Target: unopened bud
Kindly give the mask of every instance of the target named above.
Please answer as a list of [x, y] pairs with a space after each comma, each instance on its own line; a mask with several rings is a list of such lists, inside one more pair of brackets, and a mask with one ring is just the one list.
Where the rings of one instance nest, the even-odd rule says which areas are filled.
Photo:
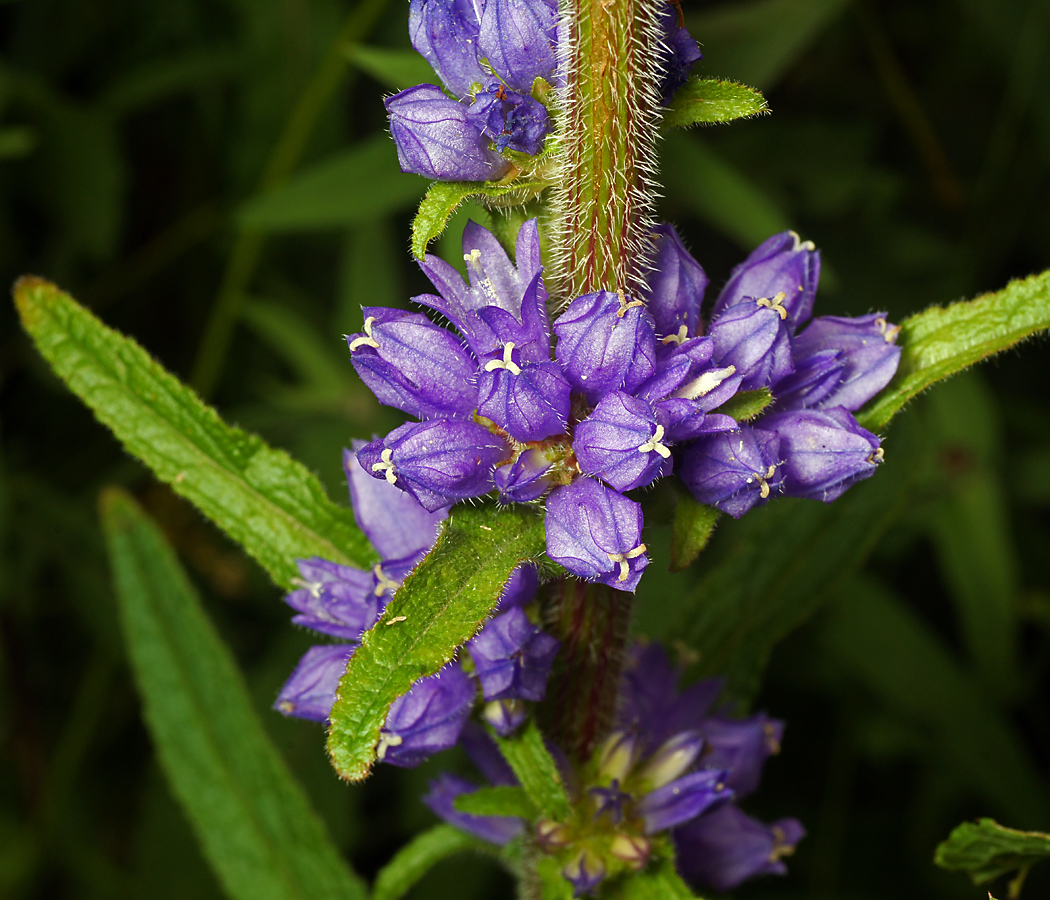
[[624, 862], [633, 869], [641, 869], [647, 864], [651, 851], [651, 845], [649, 840], [642, 836], [619, 834], [614, 837], [610, 847], [611, 854]]
[[660, 746], [641, 769], [640, 776], [651, 784], [652, 788], [661, 787], [678, 778], [693, 764], [703, 747], [703, 737], [697, 731], [685, 731], [676, 735]]
[[624, 780], [633, 767], [637, 757], [637, 737], [634, 733], [622, 731], [615, 731], [607, 738], [601, 749], [599, 759], [599, 774], [607, 778]]
[[548, 851], [553, 851], [569, 845], [572, 841], [572, 834], [566, 825], [550, 820], [539, 820], [536, 826], [536, 838], [539, 845]]

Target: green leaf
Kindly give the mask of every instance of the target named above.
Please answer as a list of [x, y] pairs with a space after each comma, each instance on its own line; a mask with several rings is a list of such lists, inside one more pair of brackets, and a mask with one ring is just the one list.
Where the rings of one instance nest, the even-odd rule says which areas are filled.
[[671, 571], [679, 571], [689, 566], [705, 548], [713, 533], [718, 519], [721, 514], [716, 508], [697, 502], [690, 494], [679, 492], [677, 499], [671, 538]]
[[436, 672], [451, 660], [456, 650], [476, 633], [495, 605], [513, 570], [523, 561], [541, 562], [546, 546], [543, 519], [526, 506], [500, 508], [487, 504], [476, 507], [457, 508], [447, 520], [432, 551], [404, 582], [388, 606], [383, 618], [363, 636], [362, 644], [351, 659], [339, 687], [328, 736], [328, 749], [333, 765], [343, 778], [354, 781], [367, 777], [374, 762], [380, 731], [391, 704], [419, 679]]
[[695, 124], [728, 122], [736, 119], [768, 114], [770, 110], [763, 95], [755, 89], [734, 82], [708, 78], [693, 77], [676, 92], [662, 119], [662, 124], [667, 127], [685, 127]]
[[338, 228], [365, 223], [411, 206], [416, 202], [426, 183], [417, 176], [408, 176], [400, 171], [394, 146], [386, 134], [378, 134], [351, 149], [318, 163], [294, 176], [277, 189], [254, 197], [245, 203], [237, 212], [238, 225], [247, 230], [271, 232], [307, 231]]
[[493, 816], [516, 816], [531, 822], [536, 816], [536, 807], [522, 787], [498, 786], [478, 789], [469, 793], [459, 795], [454, 802], [455, 810], [472, 815]]
[[159, 531], [126, 493], [113, 489], [103, 494], [101, 509], [130, 660], [143, 701], [145, 719], [157, 747], [160, 761], [199, 838], [205, 855], [233, 900], [351, 900], [366, 897], [362, 884], [349, 871], [253, 712], [243, 679], [227, 648], [214, 631], [180, 565]]
[[934, 306], [903, 321], [898, 341], [903, 350], [897, 373], [888, 386], [856, 416], [864, 427], [874, 431], [882, 429], [907, 402], [933, 384], [1050, 327], [1050, 270], [1024, 279], [1012, 281], [1000, 291], [983, 295], [971, 301], [961, 301], [944, 308]]
[[1050, 857], [1050, 834], [1015, 830], [1001, 826], [991, 818], [982, 818], [975, 823], [965, 822], [956, 827], [945, 841], [936, 848], [934, 859], [935, 864], [947, 870], [966, 872], [977, 886], [1014, 871], [1025, 871], [1036, 862]]
[[225, 424], [211, 408], [151, 358], [136, 342], [110, 329], [58, 288], [40, 279], [27, 277], [15, 285], [15, 299], [24, 326], [47, 361], [72, 390], [137, 458], [244, 547], [279, 584], [289, 588], [298, 574], [294, 559], [315, 556], [368, 568], [376, 557], [355, 523], [350, 510], [333, 505], [315, 476], [283, 452], [270, 448], [262, 439]]
[[459, 204], [471, 197], [495, 199], [501, 199], [505, 202], [523, 203], [537, 195], [546, 185], [539, 181], [523, 181], [504, 185], [479, 182], [433, 182], [423, 199], [413, 222], [411, 244], [413, 255], [420, 259], [424, 256], [429, 242], [442, 233]]
[[372, 900], [400, 900], [434, 865], [451, 856], [465, 852], [494, 853], [494, 847], [447, 824], [442, 824], [420, 834], [402, 848], [378, 874], [373, 889]]
[[349, 61], [380, 83], [395, 90], [400, 90], [424, 83], [437, 83], [435, 72], [422, 56], [413, 50], [399, 50], [361, 45], [347, 47], [346, 56]]
[[641, 873], [624, 875], [610, 890], [602, 894], [610, 900], [697, 900], [696, 896], [676, 872], [673, 859], [663, 858], [653, 862]]
[[728, 415], [740, 422], [747, 421], [754, 418], [773, 402], [773, 396], [770, 388], [760, 388], [756, 390], [739, 392], [714, 411], [718, 413]]
[[564, 822], [569, 816], [569, 803], [559, 771], [544, 743], [543, 738], [534, 719], [530, 718], [518, 732], [509, 737], [501, 737], [492, 732], [501, 752], [534, 805], [544, 817]]

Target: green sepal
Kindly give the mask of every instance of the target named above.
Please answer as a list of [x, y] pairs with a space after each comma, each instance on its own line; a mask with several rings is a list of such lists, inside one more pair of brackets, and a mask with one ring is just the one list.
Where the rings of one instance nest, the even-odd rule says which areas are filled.
[[[966, 872], [977, 886], [1013, 872], [1019, 872], [1019, 882], [1034, 863], [1050, 857], [1050, 833], [1020, 831], [1002, 826], [990, 818], [982, 818], [975, 823], [965, 822], [956, 827], [945, 841], [936, 848], [934, 859], [935, 864], [947, 870]], [[1012, 888], [1009, 897], [1017, 896]]]
[[411, 246], [413, 255], [417, 258], [423, 258], [429, 243], [443, 232], [457, 207], [469, 197], [503, 203], [520, 204], [534, 198], [547, 186], [545, 182], [537, 180], [524, 180], [505, 184], [481, 182], [433, 182], [427, 191], [413, 220]]
[[327, 747], [333, 765], [342, 777], [353, 782], [367, 777], [376, 758], [375, 751], [390, 705], [419, 679], [437, 672], [453, 658], [457, 649], [476, 634], [495, 606], [514, 569], [524, 561], [541, 564], [546, 545], [543, 518], [522, 504], [503, 508], [488, 504], [457, 507], [446, 520], [434, 548], [403, 583], [375, 626], [365, 633], [342, 678], [331, 715]]
[[714, 531], [717, 521], [721, 514], [716, 508], [701, 503], [685, 492], [679, 492], [672, 526], [671, 545], [671, 571], [679, 571], [689, 566], [696, 559], [706, 546]]
[[758, 90], [735, 82], [709, 78], [693, 77], [675, 93], [674, 98], [665, 111], [662, 123], [665, 127], [686, 127], [696, 124], [724, 123], [737, 119], [769, 114], [770, 110], [764, 97]]
[[756, 417], [770, 405], [774, 399], [771, 391], [767, 386], [755, 390], [739, 392], [714, 411], [720, 414], [728, 415], [739, 422], [746, 422]]
[[502, 737], [490, 731], [500, 750], [533, 805], [544, 817], [558, 821], [565, 821], [569, 815], [569, 801], [557, 766], [546, 747], [541, 733], [534, 720], [530, 718], [513, 736]]
[[897, 372], [890, 384], [857, 414], [857, 421], [871, 431], [880, 431], [906, 403], [930, 386], [994, 354], [1002, 351], [1050, 327], [1050, 269], [1040, 274], [1013, 281], [1000, 291], [983, 295], [973, 300], [956, 302], [946, 307], [933, 307], [910, 317], [902, 323], [898, 342], [903, 349]]
[[373, 887], [372, 900], [400, 900], [434, 865], [451, 856], [466, 852], [474, 852], [496, 855], [499, 849], [448, 824], [440, 824], [418, 835], [410, 842], [401, 848], [385, 867], [379, 871]]
[[537, 815], [536, 806], [522, 787], [498, 786], [478, 789], [469, 793], [459, 795], [454, 801], [454, 807], [457, 811], [472, 815], [489, 816], [516, 816], [531, 822]]
[[270, 447], [259, 437], [228, 425], [189, 388], [165, 370], [134, 341], [109, 328], [57, 287], [40, 279], [26, 276], [15, 283], [14, 296], [23, 325], [46, 360], [65, 383], [121, 441], [127, 451], [145, 463], [159, 479], [192, 503], [259, 562], [276, 583], [289, 588], [298, 574], [295, 559], [318, 556], [337, 563], [369, 568], [377, 559], [349, 509], [336, 506], [328, 497], [317, 477], [287, 454]]
[[677, 873], [672, 858], [664, 857], [653, 861], [643, 871], [636, 873], [625, 873], [602, 896], [611, 900], [699, 900]]

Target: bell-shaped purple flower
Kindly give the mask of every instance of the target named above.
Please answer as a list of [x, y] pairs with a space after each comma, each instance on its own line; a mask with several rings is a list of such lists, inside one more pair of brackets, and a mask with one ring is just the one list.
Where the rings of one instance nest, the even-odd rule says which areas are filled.
[[477, 636], [469, 642], [468, 648], [475, 665], [475, 672], [481, 683], [485, 700], [521, 699], [538, 702], [543, 699], [552, 664], [561, 643], [534, 625], [520, 608], [514, 608], [488, 622]]
[[385, 603], [375, 591], [375, 577], [373, 573], [341, 565], [318, 558], [297, 560], [300, 576], [298, 589], [285, 596], [285, 602], [300, 614], [292, 618], [293, 623], [342, 639], [355, 641], [376, 622]]
[[648, 561], [645, 544], [641, 542], [642, 514], [640, 505], [591, 479], [584, 477], [553, 491], [547, 502], [546, 531], [548, 556], [573, 573], [588, 580], [601, 582], [620, 590], [634, 591]]
[[751, 794], [757, 789], [765, 763], [769, 756], [779, 752], [784, 729], [784, 722], [768, 717], [764, 712], [742, 719], [730, 719], [717, 716], [705, 719], [701, 730], [706, 743], [703, 761], [705, 766], [726, 771], [725, 783], [732, 789], [738, 799]]
[[280, 692], [273, 708], [285, 715], [321, 722], [327, 721], [333, 707], [339, 682], [356, 647], [345, 644], [312, 646], [304, 655]]
[[480, 816], [459, 812], [455, 807], [455, 801], [457, 797], [474, 792], [477, 787], [461, 777], [445, 772], [430, 783], [430, 789], [422, 801], [439, 817], [463, 831], [495, 845], [502, 846], [523, 832], [525, 824], [521, 819], [510, 816]]
[[751, 877], [763, 874], [786, 874], [787, 870], [781, 859], [793, 853], [796, 845], [806, 834], [799, 820], [788, 818], [766, 825], [748, 816], [733, 804], [727, 804], [678, 828], [674, 834], [677, 867], [684, 878], [695, 885], [723, 892], [731, 890]]
[[796, 353], [793, 357], [795, 371], [772, 386], [778, 409], [809, 408], [820, 408], [823, 400], [831, 395], [842, 381], [845, 365], [841, 351], [825, 349], [800, 358]]
[[733, 366], [742, 380], [740, 386], [743, 390], [751, 390], [772, 385], [789, 375], [793, 370], [789, 332], [786, 326], [786, 314], [781, 293], [772, 298], [760, 298], [754, 301], [745, 301], [728, 308], [712, 321], [708, 332], [715, 346], [715, 360], [723, 367]]
[[535, 441], [563, 433], [566, 429], [570, 403], [570, 386], [554, 362], [526, 363], [519, 358], [515, 361], [514, 342], [504, 344], [502, 355], [486, 360], [478, 377], [478, 413], [492, 420], [515, 439], [522, 442]]
[[426, 510], [434, 511], [462, 499], [483, 495], [492, 489], [492, 470], [509, 455], [510, 450], [505, 441], [482, 426], [470, 421], [447, 419], [437, 419], [420, 423], [407, 423], [395, 429], [384, 438], [370, 443], [358, 451], [358, 459], [364, 470], [376, 478], [382, 478], [413, 495]]
[[895, 343], [899, 328], [888, 323], [884, 312], [860, 317], [817, 317], [791, 343], [796, 369], [814, 359], [819, 360], [817, 367], [828, 368], [828, 354], [834, 352], [837, 381], [829, 391], [826, 378], [817, 387], [811, 385], [785, 392], [778, 386], [776, 392], [781, 408], [815, 407], [824, 408], [839, 406], [851, 411], [859, 409], [889, 383], [896, 371], [902, 350]]
[[538, 499], [549, 490], [553, 483], [550, 473], [552, 463], [541, 450], [533, 448], [522, 452], [512, 464], [497, 468], [493, 474], [493, 480], [502, 502], [529, 502]]
[[605, 864], [599, 856], [590, 850], [583, 850], [562, 868], [562, 876], [573, 885], [573, 898], [590, 893], [599, 886], [605, 877], [607, 871]]
[[778, 438], [780, 455], [784, 462], [778, 469], [783, 475], [783, 488], [786, 495], [832, 502], [853, 484], [871, 476], [884, 456], [878, 437], [860, 426], [848, 411], [840, 407], [821, 410], [796, 410], [764, 416], [754, 430], [760, 442], [764, 436]]
[[390, 121], [391, 134], [395, 142], [402, 171], [444, 181], [492, 181], [500, 179], [510, 170], [511, 163], [489, 148], [489, 141], [469, 119], [466, 106], [448, 97], [436, 85], [424, 84], [403, 91], [384, 101]]
[[409, 33], [413, 48], [422, 55], [452, 92], [461, 98], [467, 97], [474, 84], [487, 84], [491, 77], [478, 63], [477, 42], [480, 26], [472, 0], [409, 0]]
[[436, 674], [423, 678], [414, 684], [408, 693], [398, 698], [391, 706], [381, 732], [376, 754], [379, 760], [402, 767], [414, 767], [430, 756], [455, 745], [475, 700], [476, 684], [457, 663], [451, 663]]
[[486, 0], [480, 21], [479, 56], [486, 58], [498, 78], [511, 89], [527, 94], [531, 91], [535, 79], [539, 77], [551, 81], [556, 67], [557, 4], [546, 0]]
[[574, 430], [573, 449], [581, 471], [600, 478], [621, 492], [646, 485], [661, 475], [669, 473], [671, 468], [671, 451], [665, 442], [666, 421], [661, 422], [651, 404], [619, 391], [614, 391], [604, 397], [591, 414]]
[[754, 429], [742, 424], [737, 431], [703, 436], [687, 447], [683, 455], [679, 476], [696, 499], [738, 518], [755, 506], [763, 504], [780, 489], [784, 476], [780, 462], [782, 451], [777, 432]]
[[551, 122], [546, 107], [531, 97], [515, 91], [509, 91], [500, 83], [484, 91], [478, 92], [467, 110], [468, 119], [490, 140], [495, 142], [497, 151], [501, 153], [507, 149], [531, 155], [539, 153], [551, 128]]
[[660, 51], [661, 55], [661, 75], [659, 89], [664, 105], [670, 102], [676, 92], [688, 79], [694, 64], [702, 58], [702, 54], [696, 41], [684, 26], [680, 4], [666, 3], [660, 13], [660, 24], [662, 35]]
[[[661, 224], [654, 229], [652, 235], [656, 250], [653, 267], [645, 279], [650, 295], [646, 297], [648, 309], [655, 323], [655, 333], [659, 339], [674, 338], [672, 345], [701, 334], [700, 308], [709, 279], [700, 265], [684, 246], [675, 228], [669, 224]], [[674, 18], [675, 11], [668, 5], [667, 9]]]
[[733, 791], [725, 785], [726, 772], [706, 769], [688, 774], [652, 791], [641, 798], [636, 805], [636, 811], [643, 818], [646, 834], [650, 835], [676, 826], [689, 821], [709, 810], [732, 799]]
[[553, 326], [558, 338], [555, 354], [570, 384], [584, 395], [590, 403], [596, 403], [612, 390], [621, 390], [631, 393], [653, 375], [656, 369], [653, 321], [641, 301], [628, 299], [627, 295], [603, 291], [575, 298]]
[[420, 418], [443, 416], [470, 416], [477, 404], [477, 390], [474, 378], [478, 362], [452, 333], [433, 324], [423, 315], [394, 309], [365, 307], [363, 332], [346, 336], [354, 367], [363, 381], [381, 402]]
[[726, 310], [747, 299], [773, 298], [780, 293], [786, 295], [782, 303], [790, 330], [794, 331], [811, 317], [820, 269], [820, 254], [809, 241], [802, 242], [796, 232], [788, 231], [773, 236], [753, 251], [746, 260], [734, 269], [713, 308], [712, 319], [721, 316]]

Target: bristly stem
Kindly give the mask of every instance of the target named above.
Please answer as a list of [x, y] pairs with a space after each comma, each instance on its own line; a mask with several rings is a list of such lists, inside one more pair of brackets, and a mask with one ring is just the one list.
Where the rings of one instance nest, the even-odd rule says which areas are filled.
[[660, 58], [657, 24], [660, 0], [563, 0], [561, 42], [563, 82], [557, 136], [558, 182], [552, 198], [552, 278], [556, 292], [564, 299], [600, 290], [627, 291], [637, 287], [645, 272], [655, 185], [655, 143], [660, 110], [655, 71]]

